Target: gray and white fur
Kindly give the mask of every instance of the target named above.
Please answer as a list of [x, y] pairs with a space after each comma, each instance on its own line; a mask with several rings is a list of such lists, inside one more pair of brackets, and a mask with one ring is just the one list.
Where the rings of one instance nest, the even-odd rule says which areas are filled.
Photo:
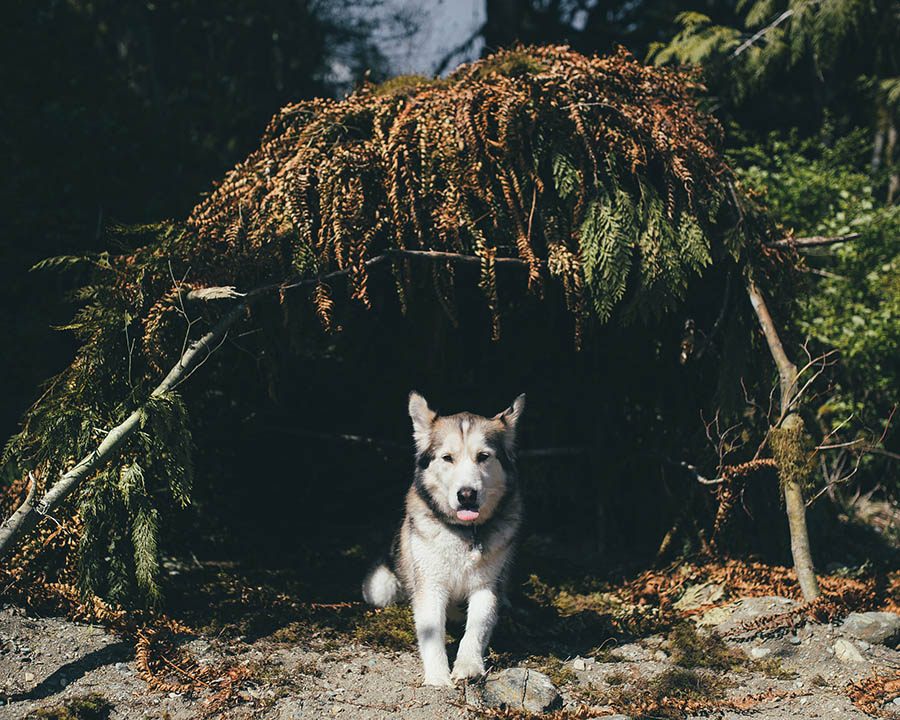
[[[522, 517], [522, 501], [518, 486], [515, 462], [516, 427], [525, 405], [525, 395], [520, 395], [509, 408], [491, 418], [465, 412], [443, 417], [435, 413], [420, 394], [413, 392], [408, 399], [416, 450], [416, 472], [406, 498], [406, 514], [387, 559], [372, 570], [363, 583], [363, 599], [381, 608], [405, 598], [411, 601], [426, 685], [448, 686], [461, 679], [481, 676], [484, 672], [483, 655], [493, 630]], [[451, 674], [444, 641], [448, 608], [464, 603], [467, 608], [466, 627]]]

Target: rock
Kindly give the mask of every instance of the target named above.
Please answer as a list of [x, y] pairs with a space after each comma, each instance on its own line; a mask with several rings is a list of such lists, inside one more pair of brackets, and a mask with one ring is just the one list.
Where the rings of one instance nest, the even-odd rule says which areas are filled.
[[753, 647], [748, 650], [748, 655], [753, 659], [759, 660], [771, 654], [772, 650], [768, 648], [760, 646], [756, 646], [758, 647]]
[[674, 609], [683, 611], [716, 602], [724, 596], [723, 586], [713, 583], [704, 583], [689, 586], [682, 595], [677, 602], [673, 604]]
[[482, 693], [482, 700], [488, 707], [508, 708], [518, 710], [526, 710], [533, 713], [541, 713], [560, 708], [562, 704], [562, 698], [553, 684], [546, 675], [526, 668], [509, 668], [496, 673], [491, 672], [486, 679]]
[[662, 662], [666, 662], [668, 659], [668, 655], [662, 650], [657, 650], [652, 654], [655, 661]]
[[788, 639], [791, 645], [800, 645], [801, 643], [801, 639], [796, 635], [791, 635]]
[[583, 671], [586, 669], [586, 665], [583, 659], [577, 657], [572, 663], [573, 669], [577, 671]]
[[629, 643], [619, 646], [615, 651], [615, 657], [621, 661], [634, 662], [641, 662], [653, 659], [653, 654], [647, 649], [635, 643]]
[[842, 631], [856, 638], [872, 643], [885, 643], [896, 639], [900, 634], [900, 616], [891, 612], [866, 612], [862, 613], [852, 613], [846, 617], [841, 626]]
[[844, 662], [850, 662], [857, 663], [866, 662], [854, 644], [848, 640], [840, 637], [834, 644], [834, 649], [835, 657]]
[[733, 629], [743, 622], [752, 621], [764, 616], [782, 614], [796, 607], [799, 603], [791, 599], [776, 596], [742, 598], [724, 607], [714, 608], [703, 614], [698, 621], [700, 625], [709, 626], [715, 626], [717, 632], [722, 633]]
[[34, 681], [35, 677], [34, 673], [29, 672], [25, 672], [24, 677], [26, 682], [30, 682]]

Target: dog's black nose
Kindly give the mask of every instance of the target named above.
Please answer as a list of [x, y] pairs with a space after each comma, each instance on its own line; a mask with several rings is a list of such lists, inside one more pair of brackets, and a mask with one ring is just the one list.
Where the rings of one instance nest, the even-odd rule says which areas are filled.
[[466, 507], [470, 507], [476, 505], [477, 491], [471, 488], [461, 488], [457, 494], [458, 500], [461, 506]]

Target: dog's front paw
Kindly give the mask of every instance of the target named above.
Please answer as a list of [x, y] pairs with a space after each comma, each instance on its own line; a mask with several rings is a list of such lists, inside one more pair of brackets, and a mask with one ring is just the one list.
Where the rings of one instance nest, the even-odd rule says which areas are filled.
[[452, 687], [454, 684], [449, 673], [446, 670], [442, 673], [426, 673], [424, 680], [424, 684], [428, 686], [441, 687]]
[[450, 676], [451, 680], [455, 682], [471, 678], [476, 678], [481, 676], [485, 673], [483, 661], [479, 658], [473, 659], [461, 658], [457, 658]]

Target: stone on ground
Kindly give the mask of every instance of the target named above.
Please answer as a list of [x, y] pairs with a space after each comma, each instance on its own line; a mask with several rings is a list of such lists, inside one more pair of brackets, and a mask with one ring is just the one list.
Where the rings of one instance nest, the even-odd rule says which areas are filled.
[[861, 613], [852, 613], [846, 617], [841, 626], [842, 631], [858, 639], [871, 643], [889, 643], [900, 636], [900, 616], [891, 612], [863, 612]]
[[489, 707], [508, 708], [518, 710], [526, 710], [533, 713], [549, 712], [562, 706], [562, 698], [554, 685], [546, 675], [526, 668], [510, 668], [494, 673], [490, 673], [485, 681], [482, 696], [483, 703]]

